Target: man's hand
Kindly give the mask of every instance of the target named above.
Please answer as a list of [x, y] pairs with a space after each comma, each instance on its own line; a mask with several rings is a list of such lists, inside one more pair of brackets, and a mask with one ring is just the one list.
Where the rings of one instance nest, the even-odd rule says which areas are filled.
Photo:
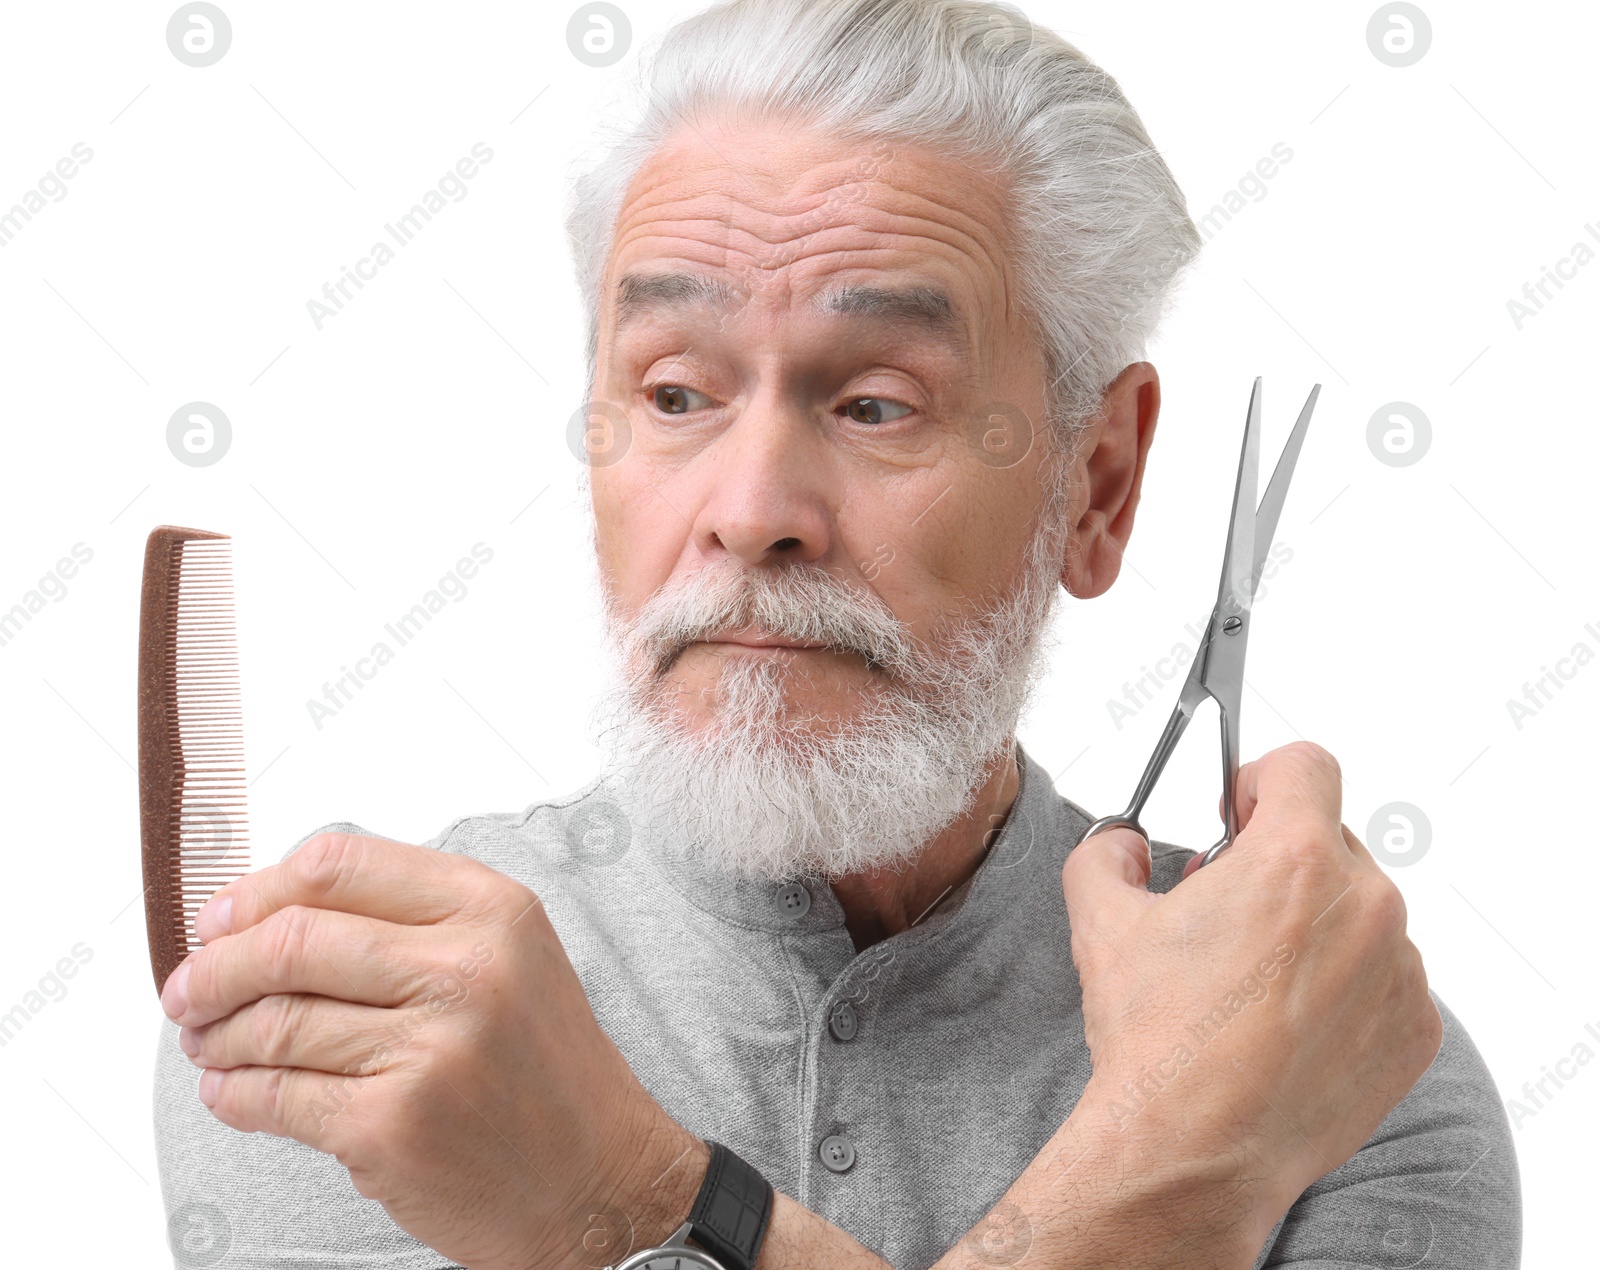
[[585, 1254], [585, 1214], [626, 1211], [643, 1239], [665, 1236], [689, 1211], [710, 1153], [703, 1142], [671, 1120], [647, 1093], [598, 1023], [543, 906], [531, 890], [470, 858], [366, 836], [332, 833], [312, 837], [287, 859], [221, 888], [200, 911], [195, 926], [206, 947], [190, 955], [163, 986], [163, 1008], [182, 1028], [179, 1041], [203, 1074], [199, 1092], [217, 1118], [235, 1129], [291, 1137], [340, 1160], [360, 1194], [381, 1202], [396, 1224], [455, 1262], [479, 1270], [604, 1264]]
[[1062, 876], [1094, 1073], [1073, 1117], [1077, 1130], [1104, 1145], [1126, 1144], [1127, 1157], [1227, 1200], [1260, 1240], [1308, 1185], [1355, 1155], [1433, 1061], [1443, 1034], [1417, 949], [1406, 936], [1403, 898], [1340, 818], [1341, 780], [1336, 759], [1317, 745], [1297, 742], [1241, 767], [1236, 791], [1242, 829], [1228, 849], [1165, 895], [1149, 894], [1150, 860], [1146, 845], [1132, 830], [1109, 830], [1086, 840], [1069, 854]]

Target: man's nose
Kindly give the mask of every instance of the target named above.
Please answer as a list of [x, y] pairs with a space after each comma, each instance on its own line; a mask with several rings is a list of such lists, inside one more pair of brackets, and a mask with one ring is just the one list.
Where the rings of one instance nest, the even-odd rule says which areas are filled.
[[694, 529], [695, 541], [703, 552], [713, 553], [720, 547], [753, 566], [777, 557], [815, 563], [828, 553], [831, 537], [831, 510], [823, 440], [812, 422], [793, 406], [769, 398], [753, 400], [700, 459], [707, 463], [706, 486]]

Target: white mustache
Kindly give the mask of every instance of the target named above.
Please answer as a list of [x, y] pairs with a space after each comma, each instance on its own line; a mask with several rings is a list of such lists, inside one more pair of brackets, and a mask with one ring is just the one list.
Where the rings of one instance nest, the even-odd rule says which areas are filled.
[[920, 663], [918, 648], [907, 627], [876, 595], [855, 587], [818, 566], [750, 567], [730, 559], [673, 578], [653, 595], [625, 627], [626, 641], [647, 656], [656, 676], [666, 673], [689, 644], [753, 627], [771, 635], [799, 643], [816, 644], [862, 657], [869, 667], [895, 674], [914, 674]]

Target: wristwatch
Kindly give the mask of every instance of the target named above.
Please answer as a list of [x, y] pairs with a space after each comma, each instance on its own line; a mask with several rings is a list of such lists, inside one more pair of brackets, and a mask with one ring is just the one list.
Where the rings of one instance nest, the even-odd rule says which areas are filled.
[[663, 1245], [634, 1252], [609, 1270], [753, 1270], [764, 1241], [774, 1204], [774, 1189], [755, 1168], [721, 1144], [707, 1140], [711, 1153], [707, 1171], [688, 1219]]

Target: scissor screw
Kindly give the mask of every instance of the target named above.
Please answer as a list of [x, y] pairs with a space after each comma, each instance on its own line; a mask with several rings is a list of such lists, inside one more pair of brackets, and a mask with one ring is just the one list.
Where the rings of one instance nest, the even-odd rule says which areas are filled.
[[1224, 621], [1222, 625], [1223, 631], [1228, 634], [1236, 634], [1242, 625], [1242, 619], [1238, 616], [1229, 616]]

